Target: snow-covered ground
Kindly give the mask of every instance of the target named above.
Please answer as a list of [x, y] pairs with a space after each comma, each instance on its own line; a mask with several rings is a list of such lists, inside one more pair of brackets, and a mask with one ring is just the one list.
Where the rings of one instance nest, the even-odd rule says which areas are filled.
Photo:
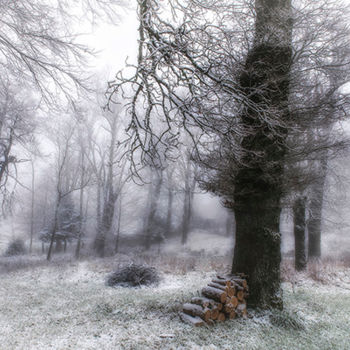
[[225, 350], [240, 349], [297, 349], [304, 350], [349, 349], [350, 301], [350, 270], [343, 268], [327, 285], [308, 280], [305, 275], [293, 276], [293, 283], [284, 282], [285, 312], [256, 315], [246, 320], [240, 319], [226, 322], [210, 328], [194, 328], [181, 322], [176, 314], [182, 303], [186, 301], [208, 282], [215, 272], [163, 273], [162, 281], [158, 287], [144, 287], [136, 289], [114, 288], [105, 286], [105, 278], [115, 264], [112, 258], [77, 262], [58, 262], [1, 274], [0, 293], [0, 350], [43, 350], [128, 349], [132, 350], [161, 349]]

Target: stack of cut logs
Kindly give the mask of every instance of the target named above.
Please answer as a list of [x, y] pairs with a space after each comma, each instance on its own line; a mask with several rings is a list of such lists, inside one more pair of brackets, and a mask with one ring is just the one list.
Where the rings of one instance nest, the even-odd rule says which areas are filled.
[[223, 276], [219, 275], [211, 281], [208, 286], [202, 289], [202, 296], [192, 298], [190, 303], [183, 304], [183, 312], [179, 313], [182, 320], [195, 326], [201, 326], [207, 324], [211, 325], [215, 322], [222, 322], [229, 319], [233, 319], [238, 316], [243, 317], [247, 317], [247, 310], [246, 299], [248, 296], [248, 287], [247, 282], [243, 275], [235, 276]]

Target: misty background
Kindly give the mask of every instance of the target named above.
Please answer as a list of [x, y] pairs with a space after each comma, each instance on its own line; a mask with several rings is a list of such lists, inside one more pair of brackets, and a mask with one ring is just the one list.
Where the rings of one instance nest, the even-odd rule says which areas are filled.
[[[206, 251], [220, 255], [231, 254], [234, 244], [234, 215], [222, 205], [219, 198], [201, 189], [197, 181], [199, 167], [187, 158], [186, 139], [180, 151], [181, 156], [160, 170], [145, 167], [141, 171], [142, 179], [130, 175], [130, 159], [122, 159], [125, 123], [122, 97], [112, 112], [104, 111], [106, 85], [125, 64], [135, 64], [138, 45], [137, 38], [138, 22], [135, 7], [123, 6], [112, 24], [110, 20], [89, 21], [78, 6], [76, 17], [70, 24], [72, 32], [78, 33], [77, 42], [87, 46], [91, 52], [85, 59], [84, 74], [89, 77], [89, 91], [75, 93], [73, 105], [63, 96], [61, 101], [51, 93], [56, 89], [50, 81], [47, 88], [60, 107], [41, 102], [42, 97], [29, 88], [20, 93], [19, 99], [28, 100], [29, 104], [24, 107], [27, 115], [22, 128], [25, 132], [12, 144], [11, 153], [17, 160], [9, 168], [3, 188], [0, 227], [0, 253], [3, 254], [11, 241], [18, 239], [24, 240], [26, 248], [34, 254], [47, 253], [49, 242], [48, 235], [53, 224], [58, 187], [63, 191], [61, 227], [58, 231], [68, 231], [64, 249], [57, 240], [55, 249], [59, 252], [65, 250], [71, 254], [76, 250], [78, 230], [81, 230], [81, 255], [89, 255], [98, 235], [99, 221], [109, 192], [108, 186], [113, 185], [116, 199], [106, 239], [109, 243], [102, 255], [114, 254], [116, 248], [120, 253], [152, 247], [158, 251]], [[322, 215], [322, 252], [324, 257], [330, 256], [342, 258], [349, 254], [350, 243], [349, 226], [350, 167], [346, 151], [333, 159], [328, 167]], [[293, 256], [294, 245], [292, 208], [286, 205], [281, 215], [282, 252], [287, 256]], [[349, 125], [343, 122], [344, 133], [349, 136]], [[151, 242], [145, 242], [145, 235], [150, 235]], [[169, 205], [172, 213], [169, 220]], [[117, 238], [119, 247], [115, 247]]]

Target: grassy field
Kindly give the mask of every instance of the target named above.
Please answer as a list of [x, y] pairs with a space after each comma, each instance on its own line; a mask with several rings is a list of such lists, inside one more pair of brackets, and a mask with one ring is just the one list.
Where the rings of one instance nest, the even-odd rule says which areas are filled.
[[233, 320], [207, 328], [194, 328], [181, 322], [177, 315], [182, 303], [186, 301], [208, 282], [215, 272], [208, 267], [202, 272], [185, 270], [177, 267], [172, 272], [170, 265], [162, 264], [162, 281], [159, 286], [133, 289], [106, 287], [105, 282], [106, 275], [118, 264], [112, 259], [75, 262], [58, 261], [48, 265], [43, 262], [36, 267], [24, 268], [24, 261], [16, 265], [22, 268], [0, 273], [0, 350], [97, 349], [101, 350], [114, 349], [204, 349], [208, 350], [257, 349], [281, 350], [285, 349], [326, 350], [350, 349], [350, 269], [343, 267], [335, 267], [331, 269], [319, 271], [318, 278], [311, 279], [308, 274], [298, 275], [286, 272], [287, 280], [283, 285], [284, 291], [285, 308], [284, 312], [262, 313], [250, 313], [250, 318]]

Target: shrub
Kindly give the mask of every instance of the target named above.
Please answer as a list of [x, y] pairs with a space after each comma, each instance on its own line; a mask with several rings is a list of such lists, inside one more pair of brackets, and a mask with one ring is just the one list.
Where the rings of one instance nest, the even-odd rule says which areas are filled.
[[5, 253], [5, 256], [16, 256], [25, 254], [26, 252], [25, 246], [23, 240], [19, 239], [16, 239], [9, 243], [9, 244]]
[[109, 275], [107, 279], [107, 285], [110, 286], [137, 287], [135, 286], [145, 285], [158, 284], [160, 279], [158, 273], [155, 268], [145, 265], [132, 264], [122, 268]]

